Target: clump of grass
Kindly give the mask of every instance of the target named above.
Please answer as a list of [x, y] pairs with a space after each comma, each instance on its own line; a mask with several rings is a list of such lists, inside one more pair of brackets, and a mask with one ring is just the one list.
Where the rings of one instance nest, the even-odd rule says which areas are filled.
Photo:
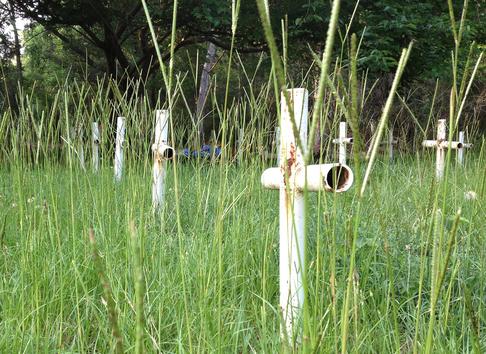
[[109, 322], [114, 340], [114, 351], [117, 353], [123, 353], [123, 340], [118, 323], [118, 316], [116, 308], [116, 305], [111, 287], [106, 274], [105, 268], [102, 261], [96, 244], [94, 231], [91, 227], [89, 231], [89, 240], [93, 250], [93, 262], [97, 271], [101, 284], [103, 288], [104, 300], [108, 312]]

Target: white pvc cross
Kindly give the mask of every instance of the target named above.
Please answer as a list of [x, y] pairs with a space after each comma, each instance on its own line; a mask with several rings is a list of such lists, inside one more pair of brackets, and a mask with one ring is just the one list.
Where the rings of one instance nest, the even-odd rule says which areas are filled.
[[446, 120], [441, 118], [438, 122], [437, 132], [437, 136], [436, 140], [426, 140], [421, 144], [425, 147], [432, 147], [437, 149], [436, 158], [436, 177], [438, 180], [442, 179], [444, 173], [445, 157], [445, 153], [447, 148], [456, 149], [460, 149], [463, 147], [463, 143], [452, 141], [447, 141], [446, 136]]
[[[301, 335], [300, 316], [304, 300], [304, 290], [302, 286], [302, 277], [304, 257], [304, 189], [315, 192], [320, 191], [343, 192], [349, 189], [353, 182], [353, 173], [348, 166], [340, 164], [304, 165], [304, 159], [301, 147], [297, 146], [297, 140], [294, 135], [289, 109], [285, 99], [282, 94], [281, 105], [281, 129], [279, 154], [280, 158], [280, 167], [270, 168], [264, 171], [261, 178], [262, 186], [271, 189], [278, 189], [280, 193], [279, 229], [280, 235], [279, 249], [280, 303], [284, 324], [281, 329], [281, 337], [290, 339]], [[299, 129], [301, 142], [305, 145], [307, 140], [308, 92], [304, 88], [288, 90], [291, 99], [295, 119], [295, 123]]]
[[353, 140], [354, 139], [350, 137], [346, 137], [347, 133], [347, 126], [346, 122], [340, 122], [339, 127], [339, 138], [333, 139], [332, 143], [340, 145], [339, 146], [339, 163], [344, 164], [346, 164], [346, 145], [348, 144], [352, 144]]
[[152, 148], [154, 159], [152, 185], [152, 204], [154, 211], [160, 209], [163, 204], [164, 196], [164, 184], [166, 172], [166, 161], [172, 159], [174, 156], [174, 149], [167, 144], [168, 140], [168, 126], [169, 112], [166, 110], [156, 110], [155, 135], [155, 140]]
[[473, 145], [474, 144], [466, 143], [465, 144], [464, 133], [465, 132], [461, 131], [459, 133], [459, 142], [462, 146], [457, 149], [457, 160], [460, 165], [463, 165], [464, 159], [464, 149], [467, 148], [471, 148]]
[[99, 155], [100, 135], [99, 126], [97, 122], [93, 122], [92, 125], [92, 166], [94, 171], [97, 172], [99, 169]]
[[118, 117], [117, 120], [116, 143], [115, 149], [114, 168], [114, 175], [117, 182], [121, 181], [123, 168], [123, 145], [125, 138], [125, 117]]

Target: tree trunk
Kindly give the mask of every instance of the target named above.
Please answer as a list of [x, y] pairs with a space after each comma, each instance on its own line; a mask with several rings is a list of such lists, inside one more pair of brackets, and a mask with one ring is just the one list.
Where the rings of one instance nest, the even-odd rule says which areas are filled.
[[204, 64], [201, 76], [200, 83], [199, 92], [197, 102], [195, 120], [198, 126], [199, 138], [202, 143], [205, 139], [205, 120], [203, 116], [204, 108], [208, 94], [210, 84], [211, 76], [211, 71], [215, 63], [216, 59], [216, 47], [211, 41], [208, 45], [206, 60]]
[[16, 15], [15, 10], [12, 3], [10, 1], [9, 4], [9, 15], [11, 24], [13, 29], [14, 39], [14, 51], [16, 62], [17, 81], [21, 83], [22, 82], [23, 74], [23, 70], [21, 58], [21, 46], [18, 31], [18, 29], [16, 25]]

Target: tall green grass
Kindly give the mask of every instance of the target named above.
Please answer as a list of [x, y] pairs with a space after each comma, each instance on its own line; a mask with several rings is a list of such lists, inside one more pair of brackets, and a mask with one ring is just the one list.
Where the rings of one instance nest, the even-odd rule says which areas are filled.
[[[320, 193], [306, 195], [306, 298], [303, 339], [289, 348], [280, 338], [281, 315], [278, 306], [278, 193], [264, 190], [259, 183], [262, 170], [276, 164], [274, 132], [279, 119], [279, 90], [289, 86], [288, 65], [273, 42], [264, 0], [258, 2], [274, 65], [269, 73], [249, 72], [236, 52], [230, 53], [242, 66], [246, 80], [243, 97], [234, 100], [229, 95], [232, 59], [228, 62], [227, 77], [218, 79], [225, 88], [224, 101], [219, 101], [214, 84], [209, 108], [220, 123], [215, 135], [224, 152], [220, 159], [197, 160], [178, 157], [168, 166], [166, 204], [160, 214], [151, 210], [151, 147], [155, 108], [171, 108], [171, 143], [179, 150], [193, 145], [198, 133], [188, 94], [183, 89], [184, 75], [176, 75], [172, 60], [167, 67], [161, 63], [166, 96], [153, 103], [143, 93], [143, 81], [133, 81], [128, 92], [120, 92], [114, 82], [102, 79], [95, 85], [75, 82], [61, 85], [47, 107], [34, 100], [32, 90], [19, 91], [19, 112], [6, 110], [0, 114], [0, 352], [264, 352], [299, 351], [315, 353], [342, 352], [484, 352], [486, 345], [484, 332], [486, 226], [484, 222], [486, 189], [486, 146], [480, 137], [473, 137], [476, 146], [465, 154], [466, 166], [458, 166], [449, 150], [445, 179], [435, 181], [434, 152], [404, 148], [393, 163], [378, 153], [378, 144], [385, 132], [391, 100], [384, 111], [370, 161], [363, 161], [360, 150], [355, 148], [352, 166], [357, 177], [355, 188], [342, 195]], [[364, 143], [362, 103], [375, 86], [358, 77], [359, 39], [346, 33], [341, 53], [331, 54], [339, 6], [335, 1], [325, 54], [314, 63], [321, 69], [307, 158], [310, 163], [315, 131], [321, 135], [319, 161], [333, 162], [336, 155], [329, 138], [335, 136], [339, 120], [348, 119], [355, 139]], [[451, 92], [450, 139], [455, 136], [462, 109], [482, 57], [469, 59], [468, 69], [458, 78], [457, 59], [464, 19], [457, 30], [453, 20], [456, 59], [452, 70], [456, 73]], [[121, 184], [113, 181], [115, 116], [127, 117], [126, 164]], [[101, 168], [97, 174], [90, 168], [91, 122], [98, 121], [102, 125]], [[432, 106], [427, 124], [415, 141], [434, 134], [436, 116]], [[233, 34], [237, 31], [239, 1], [233, 3]], [[86, 172], [79, 167], [80, 147], [86, 156]], [[255, 75], [265, 75], [266, 85], [255, 86]], [[309, 87], [313, 81], [304, 74], [301, 85]], [[245, 131], [244, 140], [236, 144], [241, 127]], [[395, 97], [397, 80], [388, 100]]]

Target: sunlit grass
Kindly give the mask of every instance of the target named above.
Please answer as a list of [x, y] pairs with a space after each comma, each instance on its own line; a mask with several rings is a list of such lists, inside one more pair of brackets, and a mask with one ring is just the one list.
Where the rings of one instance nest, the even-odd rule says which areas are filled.
[[[204, 352], [279, 351], [278, 284], [278, 193], [263, 190], [259, 182], [262, 165], [251, 162], [242, 166], [210, 164], [180, 164], [180, 200], [183, 237], [179, 246], [174, 218], [173, 182], [169, 176], [166, 210], [159, 216], [152, 215], [150, 195], [150, 170], [137, 164], [129, 165], [121, 185], [113, 183], [112, 169], [104, 168], [98, 175], [50, 165], [39, 169], [13, 167], [0, 173], [1, 305], [0, 343], [2, 350], [42, 351], [46, 350], [105, 351], [114, 345], [105, 299], [88, 240], [89, 229], [93, 228], [99, 254], [112, 290], [125, 351], [135, 346], [136, 327], [134, 263], [130, 238], [130, 222], [135, 223], [143, 259], [145, 322], [143, 345], [149, 351], [188, 350], [187, 343], [190, 336], [195, 350]], [[392, 164], [378, 161], [368, 195], [363, 202], [357, 249], [349, 347], [355, 352], [392, 351], [398, 346], [409, 352], [415, 333], [415, 322], [419, 316], [419, 344], [425, 337], [430, 286], [432, 246], [427, 238], [429, 225], [433, 222], [431, 194], [434, 172], [432, 159], [425, 157], [419, 160], [407, 159]], [[450, 177], [445, 214], [445, 238], [458, 208], [462, 210], [462, 218], [445, 280], [445, 288], [437, 309], [437, 351], [447, 350], [452, 344], [459, 351], [468, 351], [474, 325], [483, 317], [485, 245], [483, 169], [484, 162], [469, 154], [467, 169], [456, 169]], [[310, 327], [319, 352], [333, 351], [340, 337], [339, 319], [333, 318], [332, 306], [343, 307], [351, 239], [351, 223], [357, 190], [353, 189], [350, 193], [336, 197], [327, 195], [311, 196], [308, 238]], [[223, 277], [218, 279], [218, 244], [215, 229], [223, 229]], [[223, 332], [217, 329], [218, 292], [222, 292]], [[185, 322], [181, 280], [186, 281], [189, 327]], [[472, 314], [465, 307], [464, 293], [471, 293]], [[330, 262], [335, 262], [335, 285], [331, 286]], [[477, 199], [467, 200], [464, 194], [476, 190]], [[418, 313], [416, 307], [420, 286], [423, 300]], [[219, 195], [221, 183], [225, 185], [225, 195]], [[425, 265], [424, 277], [420, 278], [420, 265]], [[182, 260], [185, 274], [183, 278], [179, 264]], [[216, 346], [216, 338], [221, 338], [221, 347]], [[181, 245], [183, 260], [178, 258]], [[226, 172], [221, 180], [220, 168]]]

